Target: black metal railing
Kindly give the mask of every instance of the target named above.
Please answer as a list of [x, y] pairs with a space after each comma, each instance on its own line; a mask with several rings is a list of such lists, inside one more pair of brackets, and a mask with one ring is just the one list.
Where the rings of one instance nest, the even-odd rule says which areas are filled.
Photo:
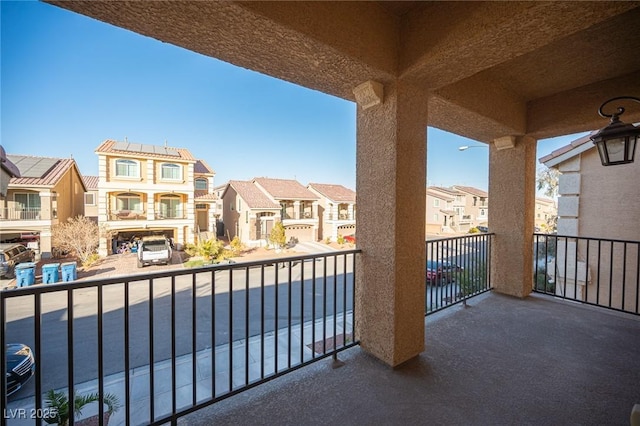
[[466, 303], [467, 299], [490, 290], [491, 250], [492, 239], [494, 234], [487, 233], [471, 234], [459, 237], [430, 240], [426, 241], [426, 253], [427, 259], [425, 275], [426, 283], [426, 315], [433, 313], [458, 303]]
[[[27, 406], [35, 413], [47, 413], [42, 393], [52, 389], [71, 395], [97, 391], [101, 404], [108, 394], [120, 395], [121, 409], [111, 417], [110, 423], [131, 425], [174, 423], [182, 416], [326, 357], [336, 357], [339, 352], [358, 344], [353, 321], [356, 250], [343, 251], [242, 263], [221, 264], [191, 269], [97, 280], [30, 286], [0, 292], [0, 348], [11, 342], [21, 342], [31, 347], [35, 356], [35, 374], [23, 389], [8, 399], [3, 391], [1, 401], [6, 413], [22, 413]], [[0, 359], [4, 390], [7, 356], [3, 350]], [[0, 426], [12, 425], [11, 415], [0, 417]], [[44, 420], [35, 415], [33, 423], [40, 425]]]
[[640, 315], [640, 241], [621, 240], [544, 234], [534, 234], [534, 266], [533, 291], [584, 303]]

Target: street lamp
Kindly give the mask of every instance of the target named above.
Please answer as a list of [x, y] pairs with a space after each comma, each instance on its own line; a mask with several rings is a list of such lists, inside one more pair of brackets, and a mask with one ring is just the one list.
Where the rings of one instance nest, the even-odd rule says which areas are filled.
[[618, 106], [617, 111], [611, 114], [605, 114], [602, 109], [611, 102], [621, 100], [631, 100], [640, 103], [640, 99], [635, 97], [625, 96], [613, 98], [603, 103], [598, 110], [599, 115], [604, 118], [610, 118], [610, 124], [599, 131], [590, 138], [596, 146], [603, 166], [616, 165], [630, 163], [634, 161], [635, 148], [640, 135], [640, 129], [632, 124], [626, 124], [620, 121], [618, 117], [626, 111], [624, 107]]
[[471, 148], [488, 148], [488, 145], [473, 145], [471, 146], [462, 146], [458, 147], [459, 152], [460, 151], [464, 151]]

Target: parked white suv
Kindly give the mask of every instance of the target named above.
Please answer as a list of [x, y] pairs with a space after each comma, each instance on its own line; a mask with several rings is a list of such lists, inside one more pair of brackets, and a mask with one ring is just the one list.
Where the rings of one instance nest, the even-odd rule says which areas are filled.
[[137, 257], [137, 265], [140, 269], [146, 265], [162, 263], [165, 264], [171, 264], [172, 250], [170, 241], [164, 236], [145, 236], [138, 242]]

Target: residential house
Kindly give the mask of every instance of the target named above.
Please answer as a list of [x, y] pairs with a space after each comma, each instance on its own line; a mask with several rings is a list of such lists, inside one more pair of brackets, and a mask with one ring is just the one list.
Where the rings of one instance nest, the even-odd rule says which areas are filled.
[[84, 214], [84, 196], [86, 188], [75, 161], [71, 159], [17, 155], [6, 155], [7, 159], [16, 166], [20, 176], [9, 179], [6, 196], [1, 199], [0, 219], [2, 226], [2, 233], [0, 238], [3, 242], [20, 241], [36, 250], [45, 258], [52, 256], [52, 230], [53, 226], [69, 218]]
[[[101, 255], [117, 251], [133, 239], [152, 234], [162, 234], [172, 239], [178, 247], [186, 243], [192, 243], [195, 237], [194, 233], [197, 225], [210, 228], [209, 216], [216, 214], [209, 208], [212, 200], [207, 197], [208, 188], [213, 188], [213, 172], [204, 162], [196, 160], [187, 149], [110, 140], [105, 140], [96, 150], [99, 160], [98, 208], [99, 212], [99, 222], [106, 225], [112, 235], [101, 237], [99, 250]], [[206, 213], [200, 216], [196, 222], [196, 184], [198, 188], [199, 203], [204, 205], [197, 209]]]
[[194, 191], [195, 213], [195, 231], [199, 238], [210, 239], [216, 237], [219, 218], [220, 204], [220, 200], [217, 194], [215, 193], [214, 182], [215, 173], [211, 167], [203, 160], [198, 159], [194, 165]]
[[318, 206], [318, 227], [317, 240], [323, 240], [328, 239], [335, 242], [339, 236], [343, 236], [355, 234], [356, 230], [356, 192], [341, 185], [313, 183], [310, 183], [307, 187], [310, 191], [319, 197]]
[[557, 217], [557, 209], [555, 201], [552, 199], [536, 197], [535, 204], [535, 226], [537, 231], [542, 232], [550, 232], [554, 231]]
[[[558, 244], [556, 271], [548, 272], [570, 277], [577, 274], [577, 297], [586, 297], [593, 303], [598, 298], [623, 303], [634, 303], [638, 300], [637, 287], [639, 244], [625, 244], [624, 241], [640, 241], [640, 189], [636, 178], [640, 175], [640, 161], [613, 167], [603, 167], [596, 148], [588, 136], [579, 138], [543, 157], [539, 161], [548, 167], [557, 169], [560, 173], [558, 184], [557, 235], [561, 236], [599, 238], [609, 240], [596, 244], [587, 244], [585, 240], [566, 239], [566, 244]], [[599, 275], [595, 276], [592, 269], [599, 265]], [[563, 290], [558, 287], [557, 292]]]
[[301, 241], [317, 241], [319, 224], [318, 219], [318, 202], [320, 197], [295, 180], [260, 177], [261, 178], [254, 178], [252, 182], [265, 194], [274, 202], [279, 204], [281, 208], [281, 212], [280, 216], [285, 229], [287, 238], [295, 238]]
[[244, 181], [232, 180], [227, 183], [221, 196], [222, 202], [222, 214], [225, 231], [225, 235], [230, 239], [237, 237], [245, 244], [251, 246], [262, 246], [267, 244], [268, 237], [274, 224], [281, 219], [281, 205], [267, 195], [256, 185], [251, 181]]
[[85, 184], [86, 191], [84, 195], [84, 213], [85, 217], [89, 218], [97, 222], [99, 213], [98, 208], [98, 188], [99, 176], [93, 176], [83, 175], [82, 177]]
[[482, 225], [483, 226], [487, 226], [488, 222], [488, 214], [489, 210], [488, 195], [486, 191], [474, 187], [455, 185], [452, 188], [464, 194], [465, 204], [464, 208], [465, 226], [460, 231], [468, 231], [470, 228]]
[[441, 187], [428, 187], [426, 193], [426, 208], [425, 233], [429, 235], [454, 232], [454, 228], [456, 225], [457, 212], [454, 210], [453, 205], [456, 200], [457, 193]]

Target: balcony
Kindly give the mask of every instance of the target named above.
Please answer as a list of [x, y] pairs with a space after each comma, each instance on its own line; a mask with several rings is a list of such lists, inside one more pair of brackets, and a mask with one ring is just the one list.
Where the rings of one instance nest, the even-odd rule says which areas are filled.
[[146, 220], [147, 218], [145, 211], [125, 210], [114, 210], [109, 212], [108, 219], [113, 221], [132, 220]]
[[23, 208], [0, 208], [0, 220], [40, 220], [42, 211], [40, 207], [34, 207], [32, 208], [27, 207]]
[[[419, 356], [392, 370], [361, 350], [354, 323], [355, 263], [361, 251], [355, 250], [72, 283], [40, 285], [0, 293], [2, 307], [0, 345], [18, 340], [30, 345], [37, 355], [36, 376], [5, 406], [10, 410], [43, 408], [43, 400], [35, 397], [52, 388], [83, 392], [117, 393], [123, 406], [109, 421], [110, 425], [160, 424], [178, 421], [188, 424], [286, 423], [291, 424], [342, 422], [364, 424], [423, 424], [425, 417], [435, 424], [625, 424], [640, 387], [635, 371], [640, 371], [640, 317], [601, 308], [572, 303], [545, 293], [519, 299], [489, 292], [492, 233], [426, 242], [427, 259], [459, 266], [449, 280], [426, 282], [426, 349]], [[558, 253], [571, 242], [551, 240], [538, 253]], [[622, 249], [630, 260], [634, 252], [629, 247]], [[4, 417], [1, 426], [19, 423]]]

